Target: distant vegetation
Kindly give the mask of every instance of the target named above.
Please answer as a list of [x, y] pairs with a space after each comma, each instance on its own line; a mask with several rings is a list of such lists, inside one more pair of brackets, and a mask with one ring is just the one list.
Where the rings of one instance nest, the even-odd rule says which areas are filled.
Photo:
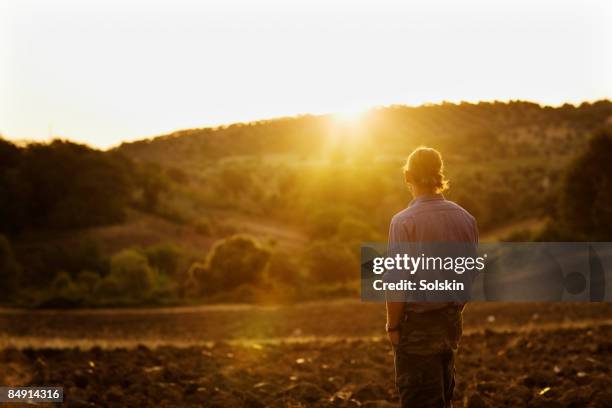
[[361, 241], [385, 240], [389, 218], [411, 200], [400, 171], [405, 156], [421, 143], [438, 148], [444, 156], [451, 187], [448, 196], [475, 214], [482, 232], [541, 219], [544, 229], [513, 231], [506, 240], [612, 240], [611, 120], [612, 101], [599, 102], [551, 109], [527, 102], [431, 105], [414, 108], [397, 106], [372, 110], [353, 123], [329, 116], [304, 116], [205, 129], [195, 129], [122, 145], [108, 153], [65, 141], [19, 147], [0, 138], [0, 300], [5, 303], [59, 307], [178, 303], [203, 301], [287, 301], [358, 293], [355, 278]]
[[124, 210], [130, 197], [129, 193], [135, 172], [129, 161], [117, 154], [107, 154], [84, 146], [62, 141], [55, 141], [50, 144], [31, 144], [24, 148], [19, 148], [8, 142], [0, 139], [0, 172], [1, 176], [0, 195], [4, 198], [0, 203], [0, 230], [5, 233], [16, 234], [29, 230], [53, 229], [58, 230], [108, 224], [122, 221], [124, 217]]
[[555, 241], [612, 241], [612, 159], [612, 130], [600, 130], [589, 142], [587, 147], [567, 166], [560, 188], [558, 201], [548, 225], [538, 238], [542, 240]]

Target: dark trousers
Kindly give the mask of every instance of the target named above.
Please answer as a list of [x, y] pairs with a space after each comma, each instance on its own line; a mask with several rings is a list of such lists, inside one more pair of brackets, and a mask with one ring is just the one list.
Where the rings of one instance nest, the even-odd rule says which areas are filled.
[[452, 399], [455, 382], [454, 378], [455, 372], [455, 357], [456, 351], [452, 350], [430, 355], [419, 355], [405, 352], [400, 344], [394, 348], [396, 376], [396, 385], [399, 391], [402, 408], [445, 408], [452, 407]]

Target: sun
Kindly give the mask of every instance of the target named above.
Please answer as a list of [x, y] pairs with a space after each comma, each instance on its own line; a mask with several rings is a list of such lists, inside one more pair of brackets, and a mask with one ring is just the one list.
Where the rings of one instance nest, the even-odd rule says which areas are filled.
[[357, 125], [362, 118], [365, 110], [361, 109], [343, 109], [336, 112], [332, 114], [332, 118], [335, 123], [339, 125]]
[[346, 146], [355, 146], [360, 143], [363, 138], [367, 134], [368, 126], [367, 113], [369, 109], [344, 109], [337, 110], [333, 113], [328, 115], [327, 137], [330, 151], [334, 151], [340, 146], [348, 147]]

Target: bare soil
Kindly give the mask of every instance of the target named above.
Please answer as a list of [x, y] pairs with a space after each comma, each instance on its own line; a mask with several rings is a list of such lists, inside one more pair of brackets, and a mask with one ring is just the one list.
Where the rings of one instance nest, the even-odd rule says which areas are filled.
[[[254, 407], [279, 406], [389, 407], [397, 404], [397, 394], [394, 388], [392, 354], [381, 328], [384, 321], [384, 305], [345, 301], [273, 307], [226, 305], [187, 308], [77, 311], [68, 312], [0, 310], [0, 385], [56, 385], [65, 387], [66, 406]], [[490, 304], [470, 304], [465, 314], [465, 334], [458, 354], [455, 405], [459, 407], [608, 407], [612, 398], [612, 305], [556, 303], [530, 304]]]

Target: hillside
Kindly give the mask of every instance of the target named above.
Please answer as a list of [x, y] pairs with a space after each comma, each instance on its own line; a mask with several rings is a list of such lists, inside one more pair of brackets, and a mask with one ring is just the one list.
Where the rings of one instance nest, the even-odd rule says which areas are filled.
[[[385, 240], [390, 218], [412, 199], [400, 170], [409, 151], [420, 144], [436, 147], [442, 153], [451, 187], [445, 194], [476, 216], [482, 240], [564, 240], [563, 235], [551, 230], [549, 220], [558, 218], [568, 166], [591, 174], [590, 183], [601, 183], [601, 170], [611, 143], [604, 136], [577, 167], [574, 158], [583, 155], [596, 131], [611, 125], [612, 101], [602, 101], [578, 106], [544, 107], [528, 102], [431, 105], [418, 107], [393, 106], [371, 110], [358, 117], [306, 116], [211, 128], [186, 130], [150, 139], [127, 143], [105, 153], [65, 141], [18, 147], [4, 140], [0, 145], [0, 192], [12, 199], [0, 203], [0, 216], [3, 221], [0, 238], [0, 258], [9, 274], [12, 289], [0, 294], [0, 302], [19, 297], [21, 305], [71, 306], [80, 305], [172, 304], [203, 300], [214, 301], [300, 300], [324, 297], [355, 296], [360, 242]], [[584, 213], [582, 200], [571, 198], [576, 213]], [[610, 202], [603, 192], [600, 199], [602, 216]], [[584, 183], [579, 180], [568, 191], [582, 191]], [[588, 191], [571, 196], [588, 197]]]
[[429, 105], [417, 107], [395, 106], [373, 109], [358, 117], [347, 119], [330, 115], [314, 116], [310, 115], [247, 123], [240, 123], [214, 128], [189, 129], [149, 139], [122, 144], [117, 150], [131, 157], [169, 165], [200, 167], [203, 161], [242, 156], [293, 155], [303, 158], [320, 158], [333, 144], [340, 145], [348, 155], [363, 148], [377, 147], [375, 156], [404, 156], [413, 146], [421, 144], [435, 145], [453, 155], [475, 154], [474, 150], [484, 143], [499, 144], [505, 148], [498, 150], [498, 146], [488, 146], [506, 158], [527, 153], [566, 154], [583, 143], [586, 135], [612, 119], [612, 102], [604, 100], [590, 104], [586, 102], [577, 107], [569, 104], [556, 108], [520, 101], [506, 103], [493, 102]]
[[475, 213], [483, 230], [499, 228], [502, 221], [506, 224], [545, 216], [554, 204], [550, 201], [559, 180], [560, 173], [568, 161], [583, 149], [592, 133], [612, 121], [612, 101], [600, 101], [592, 104], [570, 105], [554, 108], [526, 102], [462, 104], [446, 104], [416, 107], [396, 106], [374, 109], [352, 119], [330, 116], [306, 116], [232, 125], [223, 127], [185, 130], [146, 140], [122, 144], [116, 150], [135, 160], [163, 166], [181, 184], [165, 202], [171, 210], [193, 219], [217, 209], [305, 224], [316, 214], [308, 214], [314, 208], [329, 213], [343, 211], [360, 219], [368, 213], [368, 222], [383, 235], [389, 216], [403, 206], [410, 198], [402, 184], [399, 169], [410, 150], [421, 144], [436, 147], [444, 155], [452, 187], [448, 195]]

